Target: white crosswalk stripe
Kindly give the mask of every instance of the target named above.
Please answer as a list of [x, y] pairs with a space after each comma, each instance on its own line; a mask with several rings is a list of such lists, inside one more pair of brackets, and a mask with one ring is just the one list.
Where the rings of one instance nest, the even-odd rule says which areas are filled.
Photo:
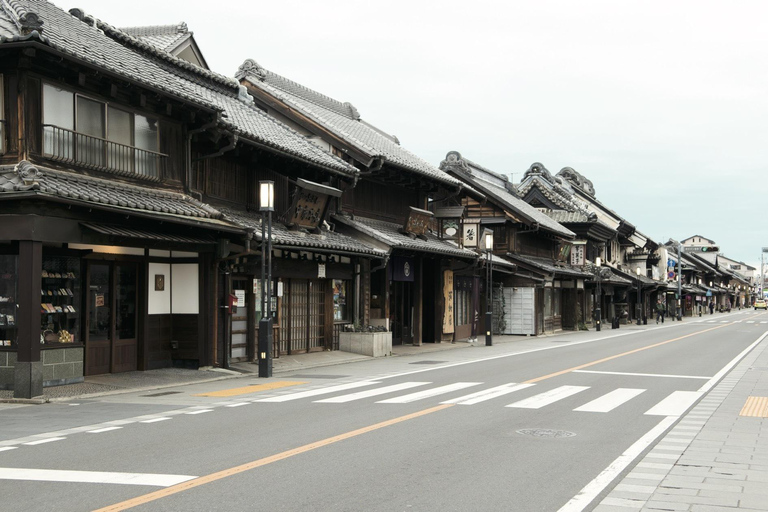
[[581, 392], [590, 388], [586, 386], [561, 386], [551, 390], [517, 402], [508, 405], [505, 407], [517, 408], [538, 409]]
[[378, 381], [363, 381], [361, 382], [356, 382], [323, 388], [316, 389], [267, 398], [254, 400], [255, 403], [262, 402], [284, 402], [326, 394], [330, 394], [336, 392], [368, 386], [381, 383]]
[[645, 415], [672, 416], [679, 416], [689, 408], [697, 399], [703, 395], [703, 392], [695, 391], [675, 391], [646, 412]]
[[408, 403], [434, 396], [462, 389], [481, 384], [480, 382], [460, 382], [443, 386], [394, 398], [389, 399], [376, 402], [377, 403], [397, 404]]
[[635, 397], [646, 391], [645, 389], [623, 388], [618, 388], [588, 403], [572, 410], [582, 412], [608, 412], [625, 403]]
[[380, 388], [358, 392], [340, 396], [318, 400], [314, 403], [346, 403], [352, 401], [371, 397], [421, 386], [431, 384], [431, 382], [404, 382], [406, 383], [397, 384]]
[[536, 385], [534, 384], [525, 384], [509, 383], [467, 395], [457, 398], [441, 402], [441, 404], [473, 405], [479, 403], [499, 397], [520, 390]]

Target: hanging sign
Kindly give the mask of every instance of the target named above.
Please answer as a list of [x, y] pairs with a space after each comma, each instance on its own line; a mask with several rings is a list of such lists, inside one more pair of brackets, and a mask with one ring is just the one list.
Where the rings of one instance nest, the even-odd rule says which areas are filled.
[[478, 243], [478, 229], [479, 225], [475, 223], [464, 223], [462, 230], [463, 234], [462, 238], [464, 247], [477, 247]]
[[443, 292], [444, 304], [443, 327], [443, 333], [454, 333], [454, 274], [452, 270], [444, 270], [443, 275]]
[[416, 208], [410, 206], [410, 213], [403, 227], [403, 231], [408, 234], [420, 236], [426, 235], [433, 217], [433, 213], [429, 211]]
[[393, 280], [395, 281], [414, 282], [414, 261], [412, 257], [393, 257], [392, 262]]
[[318, 263], [318, 279], [322, 279], [326, 278], [326, 267], [325, 263]]
[[338, 189], [300, 179], [297, 179], [297, 185], [294, 193], [293, 202], [288, 215], [288, 219], [286, 223], [289, 227], [300, 227], [310, 229], [317, 229], [321, 222], [324, 220], [330, 197], [340, 197], [342, 192]]
[[578, 245], [573, 245], [571, 250], [570, 259], [570, 264], [573, 266], [583, 266], [585, 263], [585, 245], [580, 244]]

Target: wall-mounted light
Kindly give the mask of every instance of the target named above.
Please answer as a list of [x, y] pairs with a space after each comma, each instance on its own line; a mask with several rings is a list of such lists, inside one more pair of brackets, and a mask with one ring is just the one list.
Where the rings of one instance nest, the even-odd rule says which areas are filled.
[[600, 267], [602, 263], [602, 261], [600, 257], [596, 257], [595, 260], [595, 266]]

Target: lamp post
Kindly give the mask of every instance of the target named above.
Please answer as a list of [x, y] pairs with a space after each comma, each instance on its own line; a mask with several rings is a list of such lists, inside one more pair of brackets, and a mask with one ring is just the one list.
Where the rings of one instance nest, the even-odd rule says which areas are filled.
[[492, 279], [492, 261], [493, 239], [493, 231], [489, 229], [486, 229], [483, 234], [487, 260], [487, 272], [488, 294], [486, 317], [485, 323], [486, 333], [486, 346], [492, 346], [492, 326], [493, 304]]
[[597, 269], [597, 306], [595, 310], [596, 318], [596, 331], [601, 331], [601, 262], [601, 258], [597, 257], [595, 259], [595, 265]]
[[637, 325], [641, 325], [642, 308], [641, 301], [641, 282], [640, 278], [641, 274], [641, 268], [637, 266], [636, 271], [636, 275], [638, 276], [637, 291]]
[[[272, 377], [272, 347], [273, 343], [271, 305], [272, 262], [271, 258], [272, 248], [272, 213], [274, 209], [274, 181], [259, 181], [259, 209], [262, 214], [261, 224], [262, 230], [262, 257], [261, 280], [261, 303], [263, 315], [259, 322], [258, 348], [259, 352], [259, 361], [258, 376], [264, 378]], [[265, 216], [267, 231], [265, 236]]]

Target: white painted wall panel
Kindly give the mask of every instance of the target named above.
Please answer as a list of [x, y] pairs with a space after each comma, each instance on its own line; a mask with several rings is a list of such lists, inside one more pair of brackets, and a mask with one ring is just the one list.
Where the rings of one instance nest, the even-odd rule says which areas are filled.
[[[161, 314], [169, 314], [171, 311], [171, 265], [166, 263], [149, 263], [149, 269], [147, 278], [148, 298], [148, 314], [152, 315]], [[165, 283], [164, 290], [161, 291], [155, 290], [155, 275], [163, 275]]]
[[198, 264], [172, 264], [172, 314], [199, 314], [199, 273]]

